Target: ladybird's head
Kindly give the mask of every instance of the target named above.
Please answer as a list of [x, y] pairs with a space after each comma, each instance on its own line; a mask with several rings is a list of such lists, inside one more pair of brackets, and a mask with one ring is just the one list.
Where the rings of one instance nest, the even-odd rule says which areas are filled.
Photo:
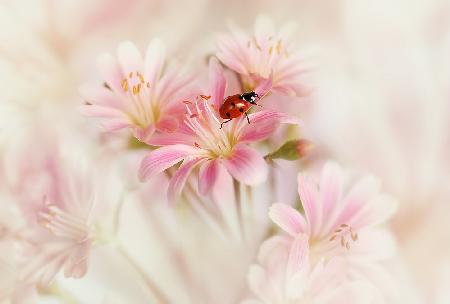
[[252, 104], [256, 105], [256, 100], [259, 99], [258, 93], [257, 95], [254, 91], [251, 92], [243, 93], [241, 96], [242, 99]]

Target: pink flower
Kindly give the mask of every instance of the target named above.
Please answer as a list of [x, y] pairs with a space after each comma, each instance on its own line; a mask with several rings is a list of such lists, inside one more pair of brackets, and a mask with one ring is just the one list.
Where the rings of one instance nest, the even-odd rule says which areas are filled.
[[[176, 133], [162, 135], [155, 138], [154, 142], [164, 146], [150, 153], [142, 162], [139, 174], [142, 179], [148, 179], [182, 161], [184, 161], [172, 178], [169, 185], [169, 194], [173, 196], [179, 194], [185, 183], [188, 176], [195, 167], [200, 166], [198, 183], [200, 193], [207, 194], [214, 186], [220, 170], [224, 168], [236, 179], [244, 184], [253, 185], [263, 182], [267, 175], [267, 166], [262, 156], [254, 148], [250, 147], [248, 143], [260, 141], [268, 138], [276, 129], [280, 123], [298, 123], [297, 120], [282, 113], [262, 110], [249, 115], [250, 125], [244, 116], [234, 119], [221, 127], [222, 120], [218, 112], [219, 105], [223, 102], [226, 83], [222, 70], [216, 59], [211, 59], [210, 64], [210, 96], [204, 96], [193, 103], [186, 105], [186, 116], [184, 123]], [[270, 88], [271, 81], [270, 79], [256, 88], [256, 93], [262, 97]]]
[[277, 236], [270, 238], [262, 244], [258, 257], [258, 264], [251, 266], [248, 276], [249, 285], [256, 298], [244, 301], [245, 304], [250, 304], [319, 303], [364, 303], [372, 297], [369, 284], [358, 281], [349, 281], [345, 279], [345, 275], [341, 268], [345, 266], [342, 259], [335, 258], [327, 262], [322, 259], [317, 264], [310, 264], [309, 253], [308, 237], [304, 235], [299, 235], [292, 241], [285, 237]]
[[239, 74], [240, 78], [245, 89], [249, 91], [256, 87], [273, 72], [273, 91], [286, 95], [303, 96], [309, 93], [310, 89], [301, 78], [307, 70], [304, 60], [291, 49], [292, 24], [288, 24], [276, 33], [272, 20], [261, 16], [256, 20], [254, 35], [249, 35], [241, 30], [237, 29], [230, 35], [223, 35], [218, 41], [218, 51], [217, 56], [223, 64], [234, 71]]
[[379, 192], [380, 185], [378, 181], [371, 177], [364, 177], [359, 181], [344, 195], [342, 174], [340, 169], [335, 163], [327, 163], [323, 169], [318, 186], [302, 174], [298, 174], [298, 192], [304, 211], [304, 215], [288, 205], [279, 203], [272, 206], [269, 213], [270, 218], [282, 229], [290, 235], [293, 239], [300, 234], [308, 234], [311, 250], [315, 256], [331, 256], [352, 254], [357, 255], [366, 255], [376, 258], [389, 256], [392, 252], [393, 245], [389, 234], [379, 229], [371, 229], [376, 225], [381, 224], [393, 214], [396, 208], [396, 202], [390, 197]]
[[182, 76], [180, 70], [173, 67], [168, 68], [162, 73], [165, 60], [165, 53], [164, 48], [160, 40], [154, 38], [149, 45], [144, 60], [138, 50], [132, 43], [127, 41], [120, 44], [118, 48], [117, 61], [111, 54], [103, 54], [98, 61], [99, 68], [105, 81], [105, 86], [89, 87], [83, 87], [81, 92], [87, 103], [82, 107], [82, 111], [85, 115], [100, 118], [106, 131], [114, 131], [125, 128], [130, 128], [137, 139], [148, 144], [154, 132], [172, 132], [178, 127], [184, 109], [179, 101], [185, 98], [186, 87], [190, 84], [190, 77]]
[[38, 223], [30, 223], [23, 237], [31, 244], [27, 253], [28, 259], [21, 271], [21, 277], [28, 282], [39, 282], [45, 285], [50, 284], [57, 273], [63, 269], [65, 277], [81, 278], [87, 273], [89, 253], [95, 238], [95, 228], [93, 222], [93, 212], [96, 199], [92, 183], [84, 168], [80, 171], [76, 168], [64, 168], [58, 188], [62, 195], [60, 200], [54, 202], [44, 199], [44, 205], [38, 215]]

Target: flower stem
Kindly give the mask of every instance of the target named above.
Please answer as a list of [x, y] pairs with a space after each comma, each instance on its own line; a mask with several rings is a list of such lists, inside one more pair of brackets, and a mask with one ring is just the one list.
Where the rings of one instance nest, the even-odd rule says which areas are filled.
[[147, 275], [131, 256], [130, 256], [122, 245], [119, 245], [117, 248], [120, 254], [128, 263], [133, 269], [141, 278], [145, 285], [151, 293], [157, 300], [158, 302], [156, 303], [170, 303], [167, 297], [151, 278]]

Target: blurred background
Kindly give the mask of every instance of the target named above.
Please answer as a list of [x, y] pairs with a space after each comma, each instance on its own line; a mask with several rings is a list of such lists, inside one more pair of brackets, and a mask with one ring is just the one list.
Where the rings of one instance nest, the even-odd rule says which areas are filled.
[[[11, 156], [17, 156], [14, 147], [29, 145], [29, 151], [36, 151], [43, 139], [40, 130], [50, 138], [77, 138], [78, 148], [100, 154], [104, 152], [97, 147], [101, 136], [79, 115], [78, 108], [82, 101], [77, 90], [82, 83], [102, 81], [95, 67], [96, 56], [105, 51], [114, 52], [121, 41], [131, 39], [142, 51], [153, 37], [159, 37], [166, 43], [170, 58], [201, 74], [205, 71], [207, 58], [215, 52], [215, 35], [236, 26], [252, 31], [256, 16], [263, 14], [269, 16], [279, 26], [292, 21], [298, 25], [294, 43], [299, 51], [304, 52], [314, 67], [311, 74], [312, 94], [296, 102], [286, 101], [290, 110], [304, 119], [302, 134], [314, 143], [316, 158], [333, 158], [344, 166], [378, 176], [382, 181], [384, 189], [398, 199], [400, 207], [391, 224], [399, 246], [399, 285], [409, 303], [450, 303], [450, 128], [450, 2], [445, 0], [416, 0], [254, 1], [95, 0], [59, 0], [3, 0], [0, 5], [0, 155], [3, 159], [0, 176], [4, 181], [15, 169]], [[101, 288], [111, 288], [105, 277], [114, 273], [114, 269], [104, 265]], [[85, 283], [72, 281], [66, 285], [75, 290], [92, 290]], [[123, 297], [127, 303], [140, 303], [139, 296]], [[124, 284], [120, 288], [129, 288], [132, 295], [135, 287]], [[86, 282], [99, 282], [89, 276]], [[87, 297], [83, 302], [90, 303], [93, 298]], [[189, 231], [195, 235], [197, 226]], [[7, 200], [4, 195], [1, 203], [6, 204]], [[114, 298], [104, 300], [114, 303]]]

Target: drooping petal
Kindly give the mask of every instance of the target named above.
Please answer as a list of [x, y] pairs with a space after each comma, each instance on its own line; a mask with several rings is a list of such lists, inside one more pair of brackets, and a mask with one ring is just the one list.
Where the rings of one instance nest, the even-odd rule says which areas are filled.
[[211, 101], [215, 109], [220, 109], [219, 108], [223, 101], [226, 87], [226, 82], [223, 70], [218, 61], [215, 57], [211, 57], [209, 64], [209, 91], [211, 94]]
[[184, 145], [172, 145], [170, 146], [166, 146], [153, 151], [142, 160], [139, 171], [139, 176], [141, 180], [146, 180], [174, 165], [189, 156], [193, 156], [199, 154], [199, 149], [190, 146]]
[[187, 161], [185, 160], [180, 167], [176, 172], [170, 181], [168, 189], [168, 196], [170, 202], [174, 202], [176, 198], [180, 195], [183, 188], [189, 175], [194, 167], [204, 160], [203, 158], [195, 158]]
[[213, 188], [216, 182], [219, 172], [219, 167], [220, 165], [218, 160], [212, 160], [206, 162], [200, 166], [199, 175], [198, 185], [199, 191], [202, 195], [205, 195], [209, 193]]
[[268, 170], [267, 165], [264, 160], [262, 156], [255, 150], [251, 148], [244, 145], [235, 146], [231, 156], [224, 160], [224, 164], [229, 173], [236, 179], [244, 184], [253, 185], [263, 182], [267, 177]]
[[320, 202], [318, 198], [318, 192], [316, 186], [310, 181], [302, 174], [298, 174], [298, 190], [299, 194], [305, 214], [309, 230], [307, 234], [313, 234], [317, 231], [321, 224], [321, 218], [320, 220], [321, 213], [321, 209]]
[[151, 88], [155, 85], [161, 74], [165, 59], [165, 49], [163, 44], [160, 39], [154, 38], [150, 43], [147, 49], [145, 57], [144, 75], [145, 79], [149, 82]]
[[284, 113], [265, 110], [263, 110], [249, 115], [250, 124], [246, 124], [242, 129], [239, 139], [240, 142], [248, 142], [259, 141], [264, 140], [270, 137], [275, 131], [278, 127], [280, 123], [296, 124], [300, 124], [300, 120]]
[[123, 75], [127, 75], [131, 72], [142, 72], [143, 61], [140, 53], [136, 46], [132, 42], [128, 41], [123, 41], [125, 42], [120, 43], [118, 47], [117, 54], [118, 59]]
[[298, 235], [299, 233], [306, 232], [306, 224], [304, 219], [302, 215], [296, 210], [289, 205], [280, 203], [276, 203], [271, 206], [269, 211], [269, 215], [270, 219], [282, 229], [291, 235], [294, 236]]

